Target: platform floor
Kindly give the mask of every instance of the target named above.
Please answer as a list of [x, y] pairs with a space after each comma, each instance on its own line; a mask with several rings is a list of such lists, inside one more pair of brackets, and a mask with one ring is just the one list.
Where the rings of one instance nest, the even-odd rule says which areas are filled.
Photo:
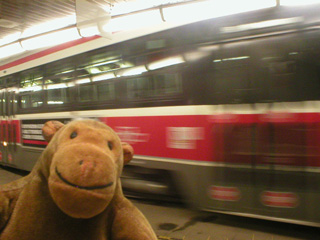
[[0, 167], [0, 185], [8, 183], [18, 179], [22, 177], [22, 176], [27, 174], [27, 172], [11, 171], [9, 171], [5, 168]]
[[[276, 223], [260, 220], [213, 214], [196, 211], [182, 207], [177, 206], [173, 206], [169, 204], [149, 202], [131, 199], [134, 204], [140, 209], [149, 221], [156, 233], [159, 240], [301, 240], [308, 239], [313, 240], [320, 239], [320, 228], [318, 229], [281, 223]], [[13, 169], [0, 168], [0, 185], [13, 181], [20, 178], [28, 172], [13, 171]]]

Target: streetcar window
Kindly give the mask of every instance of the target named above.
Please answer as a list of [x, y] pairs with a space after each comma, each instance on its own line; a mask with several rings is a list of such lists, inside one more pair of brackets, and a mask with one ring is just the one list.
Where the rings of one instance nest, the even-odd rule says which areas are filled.
[[45, 79], [46, 86], [45, 86], [47, 97], [47, 104], [51, 105], [62, 104], [68, 103], [72, 101], [72, 88], [75, 84], [72, 82], [67, 82], [55, 79], [54, 81], [51, 79], [47, 79], [46, 81]]
[[155, 75], [153, 78], [155, 83], [154, 94], [156, 95], [160, 95], [177, 94], [182, 93], [182, 84], [178, 74], [163, 74], [161, 75]]
[[43, 96], [42, 91], [37, 91], [39, 92], [34, 92], [30, 93], [20, 96], [20, 107], [23, 108], [30, 108], [39, 107], [43, 105]]
[[207, 75], [209, 83], [212, 101], [219, 104], [228, 104], [245, 103], [250, 102], [250, 95], [252, 88], [250, 85], [250, 77], [249, 70], [250, 72], [249, 64], [252, 56], [250, 54], [248, 50], [248, 42], [242, 42], [236, 45], [234, 44], [230, 44], [220, 45], [221, 49], [219, 54], [216, 52], [211, 61], [211, 68], [208, 69]]
[[28, 95], [24, 95], [26, 96], [21, 96], [21, 101], [20, 99], [21, 104], [21, 108], [27, 108], [31, 106], [30, 96]]
[[253, 73], [252, 84], [258, 91], [257, 101], [264, 102], [293, 101], [301, 100], [299, 92], [299, 84], [297, 72], [298, 64], [297, 60], [300, 56], [300, 53], [298, 41], [299, 39], [297, 35], [293, 35], [289, 36], [272, 37], [254, 41], [250, 47], [254, 58], [252, 71]]
[[94, 90], [96, 89], [92, 86], [94, 85], [79, 85], [79, 100], [82, 102], [87, 102], [96, 100], [96, 95], [97, 95]]
[[153, 97], [157, 97], [175, 95], [182, 93], [182, 82], [180, 77], [178, 73], [169, 74], [161, 74], [152, 76], [142, 77], [127, 80], [127, 84], [128, 98], [131, 99], [140, 99]]
[[36, 86], [41, 86], [43, 81], [43, 76], [39, 73], [35, 73], [34, 76], [31, 72], [31, 74], [22, 75], [20, 85], [22, 89], [27, 91], [28, 90], [34, 88], [38, 87]]
[[139, 77], [141, 78], [130, 79], [127, 81], [128, 97], [129, 98], [131, 99], [144, 98], [149, 96], [149, 78], [147, 77]]
[[69, 103], [71, 98], [70, 95], [70, 89], [68, 88], [63, 88], [59, 89], [52, 89], [47, 91], [47, 103], [51, 105], [60, 104], [62, 104]]
[[50, 63], [46, 65], [46, 76], [44, 82], [46, 91], [47, 101], [47, 105], [59, 105], [69, 103], [72, 101], [72, 88], [74, 85], [72, 82], [76, 73], [76, 58], [72, 57]]
[[20, 90], [19, 88], [20, 96], [20, 107], [23, 108], [36, 108], [42, 106], [44, 102], [43, 99], [43, 79], [44, 77], [43, 72], [43, 68], [42, 67], [38, 67], [33, 69], [22, 72], [20, 78]]
[[312, 31], [313, 32], [307, 32], [303, 34], [302, 42], [300, 52], [292, 52], [292, 54], [299, 59], [299, 65], [297, 70], [298, 74], [299, 82], [299, 91], [302, 100], [320, 100], [320, 48], [319, 41], [320, 33]]
[[108, 83], [103, 83], [96, 86], [97, 92], [97, 96], [99, 101], [106, 101], [111, 100], [115, 98], [115, 92], [114, 83], [112, 82], [106, 82]]

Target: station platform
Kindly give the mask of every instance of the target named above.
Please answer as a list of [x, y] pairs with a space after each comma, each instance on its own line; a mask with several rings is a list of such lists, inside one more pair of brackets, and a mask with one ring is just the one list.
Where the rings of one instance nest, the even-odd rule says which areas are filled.
[[9, 169], [4, 167], [0, 167], [0, 185], [8, 183], [18, 179], [28, 174], [28, 172], [26, 171], [21, 171], [14, 169]]
[[[163, 202], [145, 201], [131, 198], [130, 199], [139, 210], [147, 217], [159, 240], [222, 240], [230, 239], [237, 240], [249, 240], [253, 239], [266, 240], [298, 240], [311, 239], [309, 240], [319, 239], [319, 229], [282, 223], [239, 217], [217, 214], [202, 212]], [[29, 173], [9, 168], [0, 167], [0, 185], [16, 180]]]

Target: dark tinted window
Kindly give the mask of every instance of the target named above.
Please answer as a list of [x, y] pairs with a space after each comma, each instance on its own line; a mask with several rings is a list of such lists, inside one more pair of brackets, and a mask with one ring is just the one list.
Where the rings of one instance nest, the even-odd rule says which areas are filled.
[[44, 104], [43, 85], [43, 81], [44, 77], [43, 72], [43, 67], [38, 67], [33, 69], [25, 71], [20, 74], [20, 87], [19, 91], [20, 97], [20, 107], [23, 108], [34, 108], [42, 106]]
[[239, 42], [241, 43], [219, 45], [219, 49], [212, 53], [212, 57], [207, 59], [208, 62], [204, 65], [207, 71], [205, 74], [208, 86], [207, 93], [211, 103], [218, 104], [245, 103], [250, 101], [251, 88], [250, 81], [250, 69], [251, 55], [248, 49], [248, 42]]
[[97, 88], [97, 97], [99, 101], [106, 101], [113, 100], [115, 97], [115, 93], [114, 82], [104, 82], [106, 83], [102, 83], [96, 86]]
[[298, 59], [300, 54], [299, 35], [292, 35], [277, 37], [269, 37], [259, 40], [252, 41], [250, 48], [253, 58], [251, 73], [252, 78], [251, 83], [255, 90], [254, 95], [254, 102], [276, 102], [297, 101], [301, 100], [299, 92], [299, 79], [297, 73], [299, 63]]
[[30, 92], [20, 96], [20, 104], [21, 108], [32, 108], [39, 107], [43, 105], [43, 93], [42, 91], [39, 91], [35, 92]]
[[95, 89], [93, 85], [80, 85], [79, 88], [79, 100], [82, 102], [94, 101], [96, 100], [96, 96]]
[[182, 92], [182, 83], [180, 75], [177, 73], [170, 74], [158, 74], [142, 77], [133, 78], [127, 80], [127, 95], [128, 99], [138, 100], [148, 98], [155, 98], [168, 97], [181, 94]]

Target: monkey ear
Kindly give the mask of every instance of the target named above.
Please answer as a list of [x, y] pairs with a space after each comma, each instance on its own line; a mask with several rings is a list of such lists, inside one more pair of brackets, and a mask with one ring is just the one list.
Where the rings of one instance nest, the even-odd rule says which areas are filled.
[[133, 147], [129, 144], [124, 142], [120, 143], [122, 144], [123, 151], [124, 161], [124, 165], [128, 164], [132, 159], [134, 154], [134, 152]]
[[44, 138], [47, 142], [51, 142], [50, 141], [54, 135], [58, 130], [64, 126], [64, 124], [58, 121], [47, 121], [42, 128], [42, 134]]

